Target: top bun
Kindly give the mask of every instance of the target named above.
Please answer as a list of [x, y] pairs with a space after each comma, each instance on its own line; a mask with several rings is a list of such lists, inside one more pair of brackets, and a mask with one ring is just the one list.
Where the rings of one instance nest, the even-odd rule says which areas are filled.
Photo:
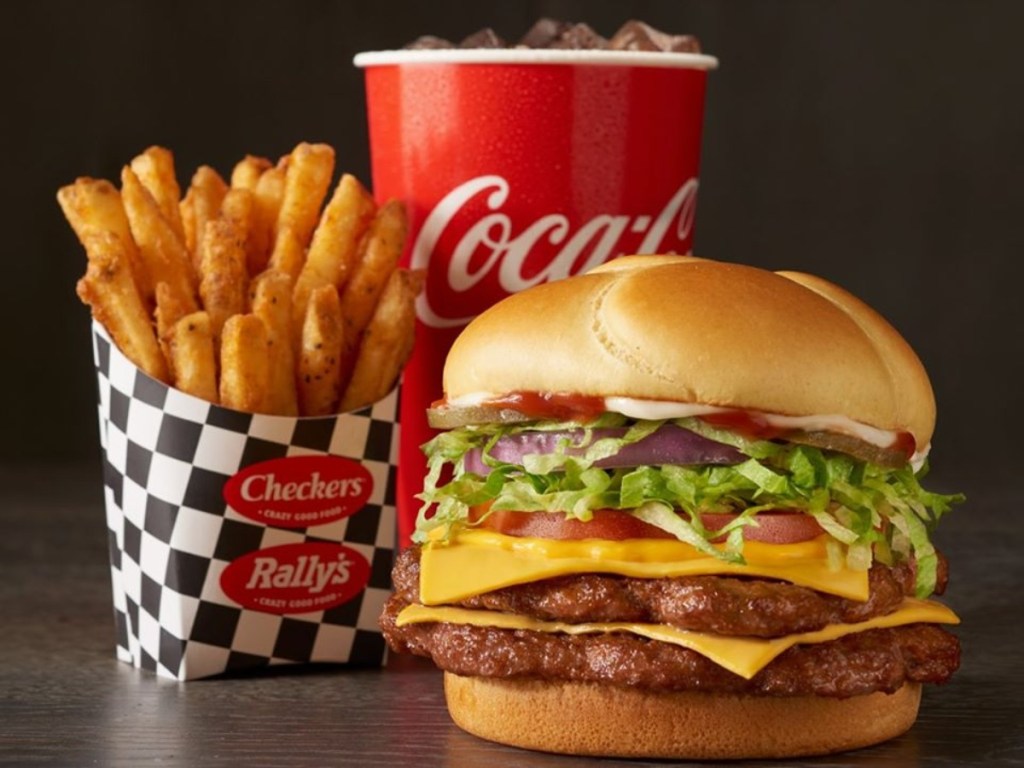
[[684, 256], [630, 256], [614, 260], [583, 275], [541, 285], [509, 297], [484, 312], [466, 327], [451, 349], [444, 369], [444, 389], [449, 400], [478, 393], [551, 392], [607, 397], [618, 396], [732, 407], [786, 415], [841, 415], [875, 428], [912, 433], [919, 450], [930, 443], [935, 421], [935, 398], [922, 363], [904, 339], [884, 318], [851, 294], [820, 278], [797, 272], [776, 272]]

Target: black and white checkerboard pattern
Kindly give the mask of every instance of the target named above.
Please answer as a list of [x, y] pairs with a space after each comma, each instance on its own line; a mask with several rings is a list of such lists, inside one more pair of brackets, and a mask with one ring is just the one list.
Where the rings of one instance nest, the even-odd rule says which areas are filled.
[[[293, 418], [245, 414], [215, 406], [161, 384], [137, 369], [115, 346], [101, 325], [93, 324], [93, 346], [99, 386], [99, 413], [118, 658], [166, 677], [184, 680], [276, 664], [315, 662], [338, 662], [361, 666], [380, 665], [386, 652], [377, 621], [391, 588], [390, 574], [395, 538], [394, 485], [398, 440], [396, 392], [367, 409], [330, 418]], [[260, 461], [288, 456], [328, 454], [358, 459], [374, 478], [374, 491], [365, 507], [349, 518], [308, 529], [281, 529], [258, 524], [228, 508], [221, 493], [224, 483], [241, 468]], [[234, 559], [252, 550], [306, 541], [342, 542], [363, 554], [372, 567], [368, 589], [349, 602], [324, 611], [283, 616], [241, 608], [220, 590], [220, 573]]]

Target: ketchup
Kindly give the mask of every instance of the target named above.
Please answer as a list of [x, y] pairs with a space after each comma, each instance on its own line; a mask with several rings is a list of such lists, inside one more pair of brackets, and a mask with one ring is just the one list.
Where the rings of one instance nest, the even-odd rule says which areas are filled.
[[[605, 412], [605, 402], [603, 397], [566, 393], [513, 392], [481, 404], [487, 408], [515, 410], [534, 420], [582, 421], [592, 421]], [[442, 408], [448, 405], [445, 398], [432, 403], [432, 408]]]
[[514, 392], [497, 399], [489, 401], [488, 405], [510, 408], [535, 419], [556, 420], [560, 421], [575, 420], [584, 422], [593, 420], [606, 411], [604, 397], [565, 393]]
[[890, 447], [891, 450], [898, 451], [904, 454], [908, 460], [914, 455], [917, 449], [916, 441], [913, 435], [909, 432], [898, 432], [896, 441]]

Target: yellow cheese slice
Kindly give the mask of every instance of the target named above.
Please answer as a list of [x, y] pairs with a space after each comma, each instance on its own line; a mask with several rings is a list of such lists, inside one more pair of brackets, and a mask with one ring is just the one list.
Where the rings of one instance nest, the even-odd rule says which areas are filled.
[[417, 623], [436, 622], [576, 635], [615, 632], [628, 632], [654, 640], [678, 645], [697, 652], [730, 671], [749, 679], [784, 651], [795, 645], [828, 642], [850, 634], [872, 629], [892, 627], [915, 623], [958, 624], [960, 620], [953, 611], [941, 603], [907, 598], [895, 612], [859, 623], [830, 625], [820, 630], [769, 639], [727, 636], [684, 630], [667, 625], [618, 622], [599, 622], [576, 624], [538, 620], [521, 615], [444, 606], [436, 607], [413, 604], [402, 610], [397, 617], [397, 626]]
[[560, 540], [508, 536], [483, 529], [458, 532], [448, 543], [430, 542], [423, 549], [421, 558], [420, 599], [426, 606], [455, 602], [496, 589], [564, 575], [599, 572], [639, 578], [662, 578], [697, 575], [735, 575], [777, 579], [854, 600], [865, 601], [869, 593], [867, 572], [842, 566], [835, 569], [829, 567], [824, 536], [806, 542], [780, 545], [749, 541], [744, 544], [743, 554], [746, 564], [730, 563], [703, 553], [688, 544], [672, 539], [611, 541], [598, 539]]

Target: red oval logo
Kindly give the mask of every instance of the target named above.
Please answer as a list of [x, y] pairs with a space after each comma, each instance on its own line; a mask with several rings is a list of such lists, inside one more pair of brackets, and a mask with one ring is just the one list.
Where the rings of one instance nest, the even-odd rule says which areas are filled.
[[365, 505], [373, 490], [373, 477], [362, 464], [352, 460], [334, 456], [293, 456], [261, 462], [244, 468], [228, 480], [223, 491], [226, 502], [240, 514], [262, 524], [288, 528], [308, 527], [322, 525], [353, 515]]
[[346, 603], [364, 590], [369, 580], [370, 564], [358, 551], [343, 545], [324, 542], [307, 542], [276, 546], [248, 553], [229, 563], [220, 576], [221, 589], [228, 597], [245, 608], [275, 614], [306, 613], [325, 610]]

